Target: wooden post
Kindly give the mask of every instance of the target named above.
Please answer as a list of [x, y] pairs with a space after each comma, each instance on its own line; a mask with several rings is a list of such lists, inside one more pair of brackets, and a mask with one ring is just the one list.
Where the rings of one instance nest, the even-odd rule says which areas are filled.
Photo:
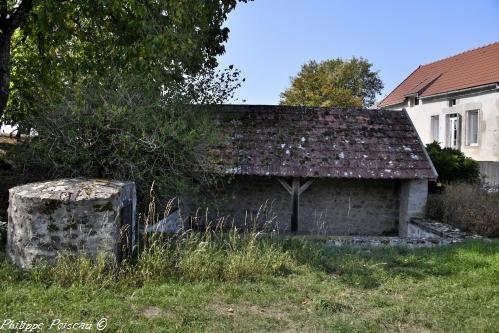
[[295, 234], [298, 230], [299, 208], [299, 198], [302, 193], [313, 183], [313, 180], [309, 180], [302, 185], [300, 185], [300, 178], [293, 178], [291, 186], [285, 181], [280, 178], [277, 179], [281, 184], [291, 196], [292, 205], [291, 226], [290, 231]]
[[291, 232], [295, 234], [298, 230], [298, 224], [299, 202], [299, 196], [300, 180], [297, 178], [293, 178], [292, 183], [292, 206], [291, 227]]

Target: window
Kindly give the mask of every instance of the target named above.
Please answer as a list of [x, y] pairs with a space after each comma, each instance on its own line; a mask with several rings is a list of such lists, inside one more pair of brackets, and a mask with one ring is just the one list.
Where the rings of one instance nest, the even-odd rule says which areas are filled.
[[450, 99], [449, 102], [449, 107], [455, 106], [457, 101], [456, 99]]
[[472, 111], [468, 111], [467, 114], [467, 144], [472, 146], [474, 145], [478, 145], [479, 120], [479, 114], [478, 110], [474, 110]]
[[439, 142], [439, 116], [437, 115], [431, 117], [431, 140], [434, 141]]
[[447, 117], [447, 147], [449, 147], [455, 149], [459, 149], [460, 147], [460, 127], [461, 129], [460, 122], [460, 118], [459, 114], [455, 113], [453, 114], [449, 114]]
[[414, 105], [419, 105], [419, 99], [420, 98], [416, 97], [414, 99]]

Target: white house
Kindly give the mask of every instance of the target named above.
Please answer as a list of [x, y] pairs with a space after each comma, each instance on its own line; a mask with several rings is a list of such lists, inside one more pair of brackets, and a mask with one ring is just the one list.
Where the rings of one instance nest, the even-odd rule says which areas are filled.
[[437, 141], [444, 146], [460, 149], [465, 155], [477, 160], [480, 164], [482, 174], [486, 176], [487, 181], [493, 183], [499, 183], [499, 41], [485, 46], [464, 52], [454, 56], [439, 60], [429, 64], [420, 66], [413, 72], [379, 103], [379, 108], [398, 110], [406, 109], [422, 140], [425, 144]]

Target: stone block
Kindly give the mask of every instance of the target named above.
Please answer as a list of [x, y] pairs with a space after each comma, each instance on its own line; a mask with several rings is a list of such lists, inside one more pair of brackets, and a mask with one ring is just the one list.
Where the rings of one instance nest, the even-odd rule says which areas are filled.
[[56, 261], [58, 254], [62, 252], [87, 256], [94, 259], [99, 253], [120, 261], [125, 251], [130, 252], [135, 240], [136, 225], [135, 221], [136, 199], [135, 183], [131, 182], [81, 179], [60, 179], [51, 181], [23, 185], [9, 189], [9, 198], [7, 240], [7, 254], [13, 263], [22, 268], [30, 268], [37, 262], [42, 261], [52, 264]]

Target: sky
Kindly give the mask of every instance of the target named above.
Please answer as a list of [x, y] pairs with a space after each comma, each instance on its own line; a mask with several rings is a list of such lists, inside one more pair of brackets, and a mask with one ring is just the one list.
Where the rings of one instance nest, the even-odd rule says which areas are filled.
[[231, 102], [241, 104], [279, 104], [279, 94], [290, 86], [290, 77], [296, 75], [304, 63], [311, 59], [319, 61], [339, 57], [347, 60], [353, 56], [366, 58], [373, 66], [373, 70], [378, 71], [385, 87], [378, 100], [390, 92], [418, 66], [471, 49], [499, 41], [499, 0], [425, 0], [421, 1], [389, 0], [256, 0], [248, 3], [241, 3], [229, 15], [226, 25], [230, 30], [225, 54], [218, 58], [221, 69], [232, 64], [241, 71], [246, 80]]

